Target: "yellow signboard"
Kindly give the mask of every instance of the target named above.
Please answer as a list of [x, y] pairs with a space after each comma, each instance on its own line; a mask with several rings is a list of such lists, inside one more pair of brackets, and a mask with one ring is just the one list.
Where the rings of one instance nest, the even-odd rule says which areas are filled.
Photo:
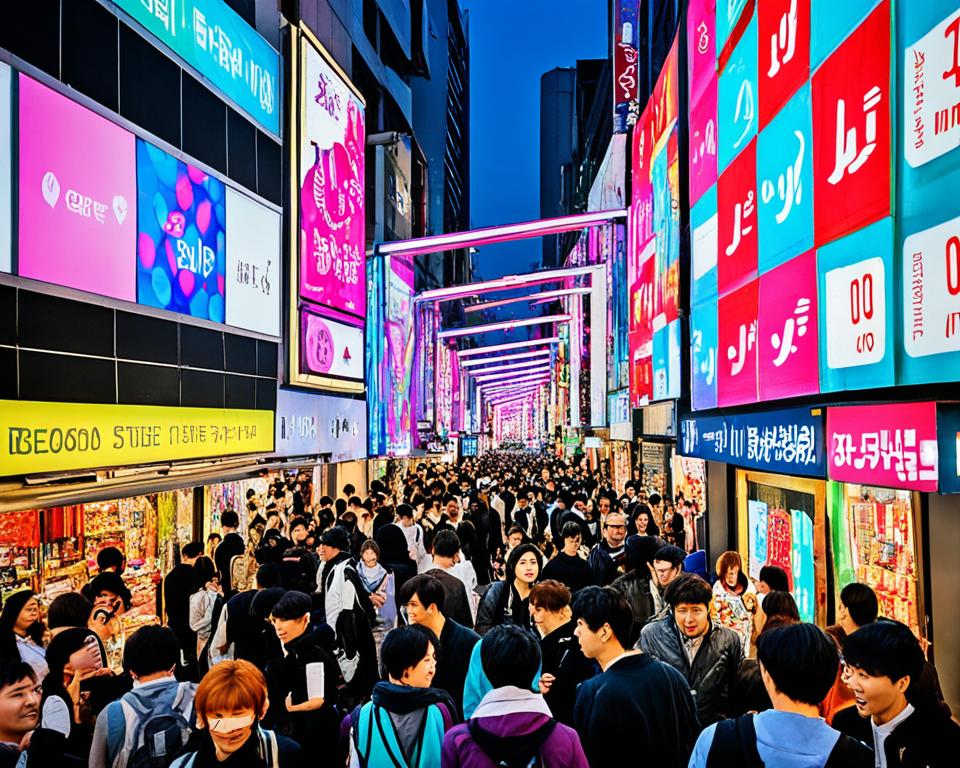
[[221, 409], [127, 405], [61, 403], [0, 400], [0, 476], [143, 464], [249, 453], [272, 453], [274, 444], [274, 412], [266, 410]]

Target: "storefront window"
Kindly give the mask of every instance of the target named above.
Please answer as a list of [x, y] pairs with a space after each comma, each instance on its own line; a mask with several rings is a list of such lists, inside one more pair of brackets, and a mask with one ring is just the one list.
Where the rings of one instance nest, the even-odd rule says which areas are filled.
[[768, 565], [778, 566], [785, 571], [803, 621], [824, 623], [826, 616], [826, 587], [824, 509], [825, 486], [824, 482], [740, 470], [738, 474], [738, 494], [741, 552], [745, 557], [750, 578], [757, 581], [761, 567]]

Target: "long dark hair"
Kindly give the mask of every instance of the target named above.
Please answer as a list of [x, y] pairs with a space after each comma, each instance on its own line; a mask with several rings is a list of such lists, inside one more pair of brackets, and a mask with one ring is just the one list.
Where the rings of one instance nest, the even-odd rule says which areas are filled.
[[[0, 657], [16, 660], [20, 658], [14, 628], [19, 615], [30, 599], [36, 599], [35, 593], [28, 589], [13, 593], [6, 600], [0, 613]], [[42, 645], [44, 627], [42, 621], [38, 620], [27, 629], [27, 636], [38, 645]]]
[[195, 562], [193, 566], [194, 569], [193, 592], [197, 592], [203, 590], [206, 584], [219, 574], [213, 561], [208, 556], [200, 556]]

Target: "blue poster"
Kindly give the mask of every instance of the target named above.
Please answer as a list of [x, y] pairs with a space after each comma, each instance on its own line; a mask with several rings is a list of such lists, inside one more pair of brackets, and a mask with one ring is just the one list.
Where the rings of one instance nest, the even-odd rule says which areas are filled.
[[745, 8], [748, 4], [748, 0], [716, 0], [716, 51], [718, 58], [735, 28]]
[[801, 510], [790, 510], [792, 530], [791, 567], [793, 582], [792, 592], [797, 604], [802, 622], [813, 622], [815, 618], [815, 582], [814, 527], [813, 521], [807, 513]]
[[953, 494], [960, 493], [960, 404], [938, 404], [937, 411], [939, 474], [939, 493], [944, 494]]
[[215, 86], [268, 131], [276, 135], [280, 134], [280, 56], [265, 40], [222, 0], [113, 0], [117, 5]]
[[225, 319], [226, 237], [225, 187], [222, 182], [196, 167], [183, 162], [141, 139], [136, 140], [137, 170], [137, 303], [222, 323]]
[[715, 183], [700, 199], [690, 212], [692, 267], [691, 302], [693, 306], [709, 302], [716, 304], [718, 297], [717, 266], [718, 258], [718, 231], [717, 186]]
[[716, 302], [693, 307], [691, 314], [691, 352], [692, 406], [693, 410], [705, 410], [717, 407], [718, 336], [718, 316]]
[[762, 567], [766, 565], [767, 555], [768, 505], [762, 501], [754, 500], [748, 500], [748, 553], [749, 557], [748, 574], [751, 578], [758, 579]]
[[[877, 0], [810, 0], [811, 5], [810, 58], [810, 69], [811, 73], [836, 49], [879, 3]], [[920, 3], [915, 2], [909, 3], [913, 13], [913, 7], [926, 4], [929, 0], [924, 0]]]
[[[719, 171], [721, 174], [757, 134], [759, 122], [758, 97], [758, 23], [755, 15], [747, 27], [740, 41], [719, 77], [718, 118], [718, 155]], [[720, 6], [725, 5], [722, 1], [718, 3], [718, 28], [720, 15]]]
[[895, 385], [895, 283], [892, 219], [887, 218], [817, 250], [818, 285], [820, 309], [820, 390], [824, 393]]
[[723, 416], [689, 417], [681, 418], [678, 448], [680, 454], [770, 472], [824, 478], [826, 474], [824, 439], [824, 420], [821, 409], [796, 408], [783, 410]]
[[654, 332], [653, 341], [653, 400], [674, 399], [680, 397], [681, 330], [682, 320], [676, 320]]
[[759, 135], [757, 149], [757, 188], [759, 195], [758, 225], [759, 251], [759, 271], [761, 275], [813, 247], [814, 242], [813, 197], [813, 155], [811, 95], [809, 81], [795, 95]]

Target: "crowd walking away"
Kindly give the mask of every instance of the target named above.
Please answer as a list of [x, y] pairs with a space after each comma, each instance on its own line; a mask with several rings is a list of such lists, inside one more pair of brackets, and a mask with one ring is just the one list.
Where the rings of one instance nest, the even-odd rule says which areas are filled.
[[6, 594], [0, 615], [0, 768], [314, 768], [608, 768], [612, 766], [945, 768], [959, 764], [960, 730], [940, 692], [937, 671], [911, 628], [880, 616], [877, 595], [866, 583], [837, 584], [836, 627], [803, 623], [786, 571], [768, 562], [753, 579], [736, 551], [709, 560], [690, 531], [690, 504], [634, 480], [616, 488], [609, 475], [578, 456], [565, 460], [544, 453], [499, 451], [448, 463], [417, 459], [392, 464], [364, 490], [350, 485], [316, 502], [281, 480], [264, 496], [249, 493], [243, 520], [234, 508], [220, 511], [218, 535], [180, 545], [176, 564], [158, 587], [161, 619], [117, 640], [116, 623], [132, 604], [124, 553], [111, 546], [99, 551], [93, 580], [46, 602], [29, 589]]

